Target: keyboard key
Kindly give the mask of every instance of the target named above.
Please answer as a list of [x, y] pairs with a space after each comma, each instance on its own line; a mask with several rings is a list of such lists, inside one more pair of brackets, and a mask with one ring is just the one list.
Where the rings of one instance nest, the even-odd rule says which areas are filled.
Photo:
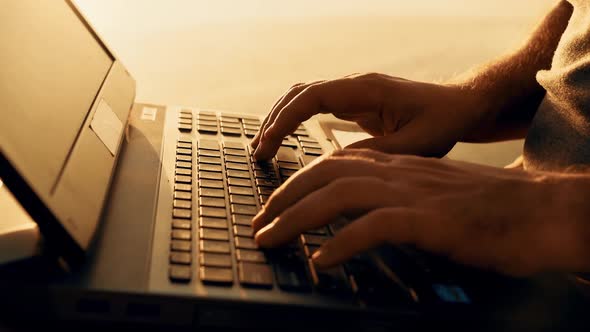
[[294, 141], [289, 139], [286, 139], [282, 141], [281, 145], [285, 147], [294, 148], [298, 148], [298, 146], [297, 142]]
[[253, 216], [257, 214], [257, 207], [255, 206], [247, 205], [235, 204], [231, 204], [231, 210], [232, 214], [251, 215]]
[[177, 175], [181, 175], [192, 176], [192, 171], [191, 169], [181, 168], [176, 168], [175, 170], [175, 174]]
[[182, 191], [191, 192], [192, 190], [192, 186], [189, 184], [175, 183], [174, 188], [175, 191]]
[[254, 239], [250, 238], [236, 236], [234, 239], [235, 243], [235, 247], [241, 249], [258, 249], [258, 247], [255, 242]]
[[175, 191], [174, 194], [174, 199], [179, 199], [190, 200], [192, 199], [192, 195], [190, 192], [182, 191]]
[[201, 188], [199, 190], [199, 196], [202, 197], [212, 197], [223, 198], [225, 197], [225, 193], [223, 189], [202, 188]]
[[217, 126], [210, 126], [202, 125], [198, 125], [197, 128], [198, 132], [204, 134], [215, 134], [219, 131], [218, 130]]
[[234, 195], [230, 195], [230, 203], [236, 204], [240, 204], [256, 206], [256, 201], [254, 197], [252, 196]]
[[198, 142], [198, 147], [199, 149], [214, 150], [219, 150], [219, 145], [218, 141], [214, 140], [206, 139], [200, 139]]
[[261, 125], [261, 121], [257, 119], [243, 119], [243, 123], [246, 124], [250, 125], [259, 126]]
[[318, 144], [318, 141], [316, 139], [309, 137], [302, 136], [298, 136], [297, 138], [300, 143], [303, 144], [303, 142], [315, 143]]
[[309, 155], [313, 155], [318, 156], [323, 154], [323, 151], [321, 149], [309, 148], [303, 148], [303, 150], [304, 154]]
[[199, 247], [200, 251], [205, 252], [218, 253], [222, 253], [229, 254], [230, 252], [230, 247], [229, 242], [222, 241], [204, 240], [200, 240], [199, 243]]
[[240, 283], [245, 286], [256, 287], [268, 288], [272, 288], [273, 284], [273, 275], [272, 270], [270, 266], [264, 264], [260, 264], [243, 262], [238, 262], [238, 271]]
[[301, 167], [299, 164], [290, 163], [280, 162], [278, 163], [279, 169], [280, 170], [292, 170], [296, 171], [302, 168]]
[[227, 181], [228, 181], [228, 185], [233, 186], [238, 186], [251, 188], [252, 184], [250, 180], [249, 179], [237, 178], [228, 178]]
[[174, 200], [173, 201], [173, 207], [177, 208], [190, 209], [192, 208], [192, 202], [189, 200], [180, 200], [176, 199]]
[[213, 150], [199, 149], [198, 154], [199, 156], [210, 157], [221, 157], [221, 152], [216, 150]]
[[204, 126], [213, 127], [217, 127], [217, 121], [211, 118], [198, 118], [196, 123], [197, 123], [198, 126]]
[[276, 173], [272, 170], [262, 171], [258, 170], [254, 170], [254, 174], [255, 178], [262, 178], [271, 180], [275, 180], [276, 178]]
[[313, 283], [316, 288], [320, 291], [330, 293], [347, 293], [351, 291], [347, 280], [348, 279], [342, 267], [340, 266], [328, 269], [317, 270], [313, 264], [310, 259], [309, 268]]
[[175, 182], [180, 183], [192, 183], [192, 177], [190, 176], [181, 175], [177, 175], [176, 177], [175, 175]]
[[181, 155], [192, 155], [192, 149], [178, 148], [176, 150], [176, 154]]
[[293, 175], [297, 172], [296, 170], [286, 169], [280, 169], [280, 175], [283, 177], [287, 178]]
[[201, 217], [199, 219], [199, 226], [202, 227], [221, 229], [227, 229], [227, 226], [228, 227], [226, 218]]
[[204, 253], [200, 253], [199, 257], [200, 265], [214, 267], [223, 267], [232, 268], [232, 260], [230, 255], [226, 254]]
[[206, 188], [221, 189], [225, 188], [223, 186], [223, 182], [218, 180], [199, 179], [198, 183], [200, 188]]
[[171, 265], [169, 269], [169, 277], [171, 281], [176, 282], [189, 282], [191, 279], [192, 275], [191, 268], [190, 266], [178, 265]]
[[192, 162], [192, 156], [186, 155], [176, 155], [176, 161], [180, 161], [193, 163]]
[[238, 163], [247, 164], [248, 162], [246, 157], [229, 155], [225, 157], [226, 162], [231, 162]]
[[276, 157], [277, 161], [281, 162], [298, 164], [299, 162], [294, 150], [290, 148], [284, 147], [280, 147], [278, 151], [277, 152]]
[[229, 193], [232, 194], [243, 195], [254, 196], [254, 193], [252, 188], [247, 187], [229, 186]]
[[249, 138], [252, 138], [257, 134], [258, 130], [244, 130], [244, 135]]
[[226, 163], [226, 168], [229, 170], [237, 170], [248, 171], [249, 169], [249, 168], [247, 164], [233, 163], [230, 162]]
[[259, 196], [261, 204], [266, 204], [268, 202], [270, 195], [261, 195]]
[[223, 144], [224, 148], [237, 149], [242, 149], [244, 148], [244, 144], [240, 142], [228, 141], [224, 141]]
[[214, 115], [198, 115], [196, 118], [198, 122], [202, 122], [200, 121], [212, 123], [216, 125], [217, 121], [217, 117]]
[[311, 291], [311, 285], [308, 279], [305, 264], [302, 260], [293, 257], [283, 260], [275, 261], [274, 268], [278, 286], [282, 289], [288, 291]]
[[245, 123], [243, 126], [244, 129], [246, 130], [250, 130], [255, 132], [259, 131], [261, 127], [257, 125], [254, 125]]
[[184, 114], [192, 116], [193, 113], [192, 110], [188, 109], [181, 109], [179, 113], [182, 114]]
[[317, 245], [319, 246], [323, 244], [329, 238], [326, 236], [307, 234], [302, 234], [301, 237], [302, 242], [307, 245]]
[[243, 148], [241, 149], [237, 149], [225, 148], [224, 150], [224, 154], [229, 155], [238, 156], [242, 156], [246, 157], [246, 152]]
[[200, 110], [199, 109], [198, 116], [204, 116], [216, 118], [216, 112], [212, 111]]
[[274, 188], [278, 187], [279, 183], [275, 180], [271, 180], [263, 178], [256, 178], [255, 181], [256, 186], [263, 187], [269, 187]]
[[241, 136], [242, 132], [242, 130], [240, 129], [224, 127], [221, 128], [221, 133], [225, 135], [234, 136]]
[[235, 122], [229, 122], [223, 120], [223, 118], [220, 122], [221, 129], [222, 128], [228, 128], [237, 129], [241, 129], [241, 125], [239, 123]]
[[192, 144], [192, 139], [191, 137], [183, 136], [178, 138], [178, 142], [183, 143]]
[[229, 233], [227, 230], [213, 229], [205, 228], [201, 228], [199, 231], [200, 237], [201, 239], [208, 240], [229, 241]]
[[298, 136], [308, 136], [308, 134], [307, 130], [303, 129], [298, 129], [291, 135]]
[[190, 209], [182, 209], [174, 208], [173, 211], [173, 217], [176, 218], [187, 219], [191, 219], [192, 214]]
[[192, 125], [188, 124], [179, 124], [178, 127], [179, 130], [185, 132], [191, 132], [192, 130]]
[[199, 171], [198, 174], [199, 179], [221, 180], [223, 179], [222, 173], [214, 172], [203, 171]]
[[200, 216], [223, 218], [227, 217], [225, 208], [207, 207], [200, 207], [199, 210]]
[[249, 226], [238, 225], [234, 225], [233, 228], [234, 235], [244, 237], [252, 237], [254, 236], [253, 232], [253, 228]]
[[205, 283], [222, 284], [226, 284], [228, 285], [233, 283], [233, 273], [232, 269], [228, 268], [221, 268], [215, 267], [201, 266], [199, 270], [200, 272], [200, 279]]
[[267, 259], [265, 255], [262, 251], [254, 250], [241, 249], [237, 249], [236, 252], [236, 258], [238, 261], [247, 262], [262, 263], [266, 263]]
[[203, 197], [199, 197], [199, 205], [202, 206], [215, 207], [219, 207], [223, 208], [226, 206], [225, 199], [223, 198]]
[[185, 119], [192, 120], [193, 117], [192, 114], [180, 113], [179, 115], [179, 119]]
[[181, 219], [174, 219], [172, 222], [172, 228], [175, 229], [183, 229], [190, 230], [191, 228], [191, 223], [189, 220]]
[[177, 144], [177, 148], [192, 149], [192, 145], [191, 143], [187, 143], [178, 141]]
[[321, 145], [319, 143], [311, 142], [302, 142], [301, 145], [303, 148], [307, 148], [322, 149]]
[[232, 215], [232, 223], [238, 225], [252, 226], [252, 216], [242, 215]]
[[207, 164], [198, 164], [198, 170], [201, 171], [206, 171], [222, 173], [222, 167], [221, 165]]
[[174, 252], [174, 251], [170, 253], [170, 258], [169, 256], [170, 263], [177, 264], [191, 265], [191, 254], [186, 252]]
[[311, 257], [320, 247], [319, 245], [305, 245], [304, 248], [304, 252], [307, 257]]
[[192, 168], [192, 164], [191, 162], [187, 162], [180, 161], [176, 162], [176, 167], [179, 168], [186, 168], [190, 169]]
[[223, 114], [220, 118], [221, 123], [222, 122], [231, 123], [240, 123], [240, 119], [236, 117], [228, 116], [223, 116]]
[[258, 190], [259, 195], [263, 195], [268, 196], [272, 195], [274, 188], [268, 187], [257, 187], [257, 192]]
[[190, 241], [176, 240], [172, 240], [171, 243], [171, 250], [176, 251], [181, 251], [190, 252], [192, 246]]
[[198, 162], [199, 164], [202, 163], [212, 164], [221, 165], [221, 158], [215, 157], [198, 156]]
[[171, 238], [174, 240], [191, 240], [191, 232], [187, 230], [183, 230], [173, 229], [171, 233]]
[[312, 155], [302, 155], [301, 157], [301, 161], [304, 166], [308, 165], [316, 159], [318, 158], [318, 156]]

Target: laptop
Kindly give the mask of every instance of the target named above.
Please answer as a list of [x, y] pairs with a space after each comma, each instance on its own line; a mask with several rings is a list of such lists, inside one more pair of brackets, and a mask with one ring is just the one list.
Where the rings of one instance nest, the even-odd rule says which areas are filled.
[[499, 284], [507, 295], [515, 281], [481, 273], [463, 277], [467, 268], [446, 266], [441, 260], [408, 247], [383, 247], [356, 257], [339, 267], [318, 271], [308, 259], [347, 219], [336, 220], [332, 225], [301, 234], [297, 240], [281, 248], [261, 251], [253, 240], [251, 220], [277, 187], [309, 162], [339, 147], [328, 127], [316, 120], [307, 121], [286, 138], [272, 161], [256, 162], [248, 143], [261, 126], [262, 115], [135, 102], [135, 80], [108, 46], [100, 39], [73, 3], [67, 1], [10, 1], [4, 4], [0, 20], [1, 62], [0, 177], [37, 225], [43, 239], [40, 257], [46, 262], [55, 262], [57, 272], [38, 272], [25, 278], [0, 273], [3, 312], [75, 320], [136, 322], [196, 326], [295, 328], [332, 327], [379, 329], [424, 323], [506, 321], [509, 316], [503, 306], [485, 307], [491, 297], [501, 302], [512, 300], [495, 292]]

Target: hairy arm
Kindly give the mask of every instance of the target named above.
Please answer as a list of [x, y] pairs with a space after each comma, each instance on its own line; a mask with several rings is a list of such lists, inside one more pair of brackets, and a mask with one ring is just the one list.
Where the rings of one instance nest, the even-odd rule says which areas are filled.
[[545, 17], [523, 46], [513, 53], [473, 72], [466, 73], [448, 83], [457, 86], [469, 93], [475, 94], [482, 103], [481, 107], [485, 108], [485, 115], [481, 120], [479, 125], [474, 127], [472, 131], [463, 137], [461, 141], [472, 142], [485, 142], [519, 138], [523, 138], [538, 107], [546, 92], [536, 81], [536, 75], [537, 71], [550, 68], [554, 52], [571, 16], [573, 8], [567, 1], [560, 1]]

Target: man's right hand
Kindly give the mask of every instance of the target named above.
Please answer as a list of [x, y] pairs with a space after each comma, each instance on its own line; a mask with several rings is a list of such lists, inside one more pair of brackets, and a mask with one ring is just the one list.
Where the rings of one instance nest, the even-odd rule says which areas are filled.
[[300, 123], [319, 113], [330, 113], [343, 120], [353, 121], [374, 137], [356, 143], [350, 146], [356, 148], [368, 148], [388, 153], [409, 154], [442, 157], [464, 136], [475, 129], [486, 118], [485, 103], [480, 96], [465, 88], [449, 85], [442, 85], [412, 81], [381, 74], [371, 74], [350, 75], [340, 79], [293, 85], [276, 103], [264, 121], [261, 129], [252, 142], [255, 158], [259, 160], [269, 159], [276, 153], [284, 137], [294, 132]]

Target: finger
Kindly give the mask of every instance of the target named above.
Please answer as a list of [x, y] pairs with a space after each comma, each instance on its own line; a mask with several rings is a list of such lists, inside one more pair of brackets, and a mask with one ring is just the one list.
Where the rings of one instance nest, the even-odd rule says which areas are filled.
[[251, 146], [255, 149], [258, 145], [260, 138], [261, 133], [266, 126], [269, 120], [270, 116], [277, 107], [287, 96], [292, 90], [296, 88], [305, 84], [306, 83], [297, 83], [287, 90], [287, 92], [282, 95], [275, 103], [263, 121], [261, 126], [261, 130], [259, 130], [251, 142]]
[[384, 153], [379, 151], [363, 148], [348, 148], [346, 149], [333, 151], [332, 156], [335, 157], [344, 157], [362, 159], [366, 159], [384, 163], [391, 162], [396, 156], [392, 154]]
[[294, 131], [300, 123], [321, 112], [335, 112], [344, 113], [362, 109], [377, 110], [382, 99], [380, 90], [367, 80], [355, 78], [342, 78], [312, 85], [306, 88], [279, 111], [273, 122], [269, 123], [261, 138], [256, 154], [256, 158], [267, 159], [274, 155], [280, 146], [283, 138]]
[[387, 242], [396, 244], [413, 243], [418, 236], [417, 231], [424, 228], [419, 227], [427, 217], [426, 213], [402, 207], [389, 207], [375, 210], [352, 222], [341, 229], [335, 234], [333, 238], [324, 243], [316, 253], [312, 256], [313, 263], [319, 268], [327, 268], [344, 262], [353, 256]]
[[394, 186], [379, 178], [370, 176], [343, 178], [333, 181], [328, 185], [310, 194], [287, 209], [271, 223], [265, 227], [256, 234], [256, 241], [262, 247], [274, 247], [290, 241], [305, 231], [315, 229], [330, 223], [338, 217], [349, 211], [363, 211], [395, 205], [404, 205], [408, 203], [407, 195]]
[[303, 169], [295, 174], [290, 178], [271, 195], [266, 205], [253, 220], [252, 226], [253, 226], [255, 233], [272, 221], [281, 213], [289, 207], [304, 197], [338, 178], [345, 177], [354, 177], [370, 175], [384, 179], [389, 179], [390, 175], [389, 168], [383, 164], [372, 161], [364, 160], [338, 159], [334, 157], [324, 159], [311, 167]]
[[308, 87], [325, 81], [322, 80], [320, 81], [316, 81], [309, 83], [300, 83], [293, 86], [289, 90], [273, 108], [265, 120], [266, 120], [257, 134], [256, 137], [258, 137], [257, 146], [262, 138], [264, 133], [273, 122], [276, 117], [282, 108], [290, 102], [291, 100]]

